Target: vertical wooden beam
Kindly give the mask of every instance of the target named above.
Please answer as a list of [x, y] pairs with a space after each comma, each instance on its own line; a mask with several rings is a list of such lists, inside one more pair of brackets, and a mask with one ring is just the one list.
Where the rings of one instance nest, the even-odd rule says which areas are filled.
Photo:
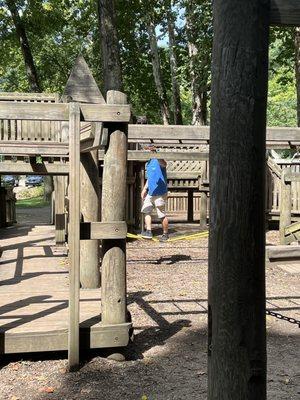
[[56, 176], [52, 178], [54, 183], [55, 205], [55, 237], [56, 245], [65, 244], [65, 233], [66, 235], [65, 228], [65, 176]]
[[203, 184], [204, 181], [207, 180], [207, 162], [203, 160], [201, 169], [200, 188], [200, 229], [204, 230], [207, 229], [207, 218], [208, 198], [208, 192], [203, 190], [207, 189], [207, 185], [206, 188]]
[[78, 103], [70, 103], [69, 130], [69, 166], [70, 170], [69, 177], [70, 181], [69, 192], [69, 249], [70, 267], [69, 278], [70, 282], [69, 305], [69, 325], [68, 348], [68, 361], [70, 370], [76, 369], [79, 365], [79, 307], [80, 285], [80, 108]]
[[[128, 128], [127, 124], [118, 124], [108, 124], [109, 134], [109, 143], [105, 153], [104, 160], [102, 194], [102, 222], [125, 221], [127, 164], [127, 132]], [[117, 324], [126, 322], [126, 241], [122, 239], [120, 240], [103, 240], [102, 245], [102, 249], [103, 255], [102, 259], [101, 280], [102, 324]], [[127, 100], [126, 95], [117, 91], [108, 91], [107, 96], [107, 104], [126, 104]]]
[[210, 145], [210, 213], [208, 311], [208, 400], [220, 400], [266, 400], [266, 354], [265, 297], [265, 190], [266, 118], [268, 67], [269, 1], [256, 0], [214, 0], [213, 5], [214, 27], [214, 37], [212, 71], [212, 99]]
[[291, 168], [287, 168], [282, 172], [281, 177], [281, 181], [280, 204], [280, 219], [279, 224], [280, 240], [280, 244], [286, 244], [285, 237], [285, 228], [289, 225], [291, 224], [291, 209], [292, 205], [291, 196], [291, 182], [286, 182], [285, 179], [286, 174], [291, 172]]
[[187, 218], [188, 222], [193, 222], [193, 214], [194, 216], [193, 209], [193, 189], [188, 189], [188, 203]]

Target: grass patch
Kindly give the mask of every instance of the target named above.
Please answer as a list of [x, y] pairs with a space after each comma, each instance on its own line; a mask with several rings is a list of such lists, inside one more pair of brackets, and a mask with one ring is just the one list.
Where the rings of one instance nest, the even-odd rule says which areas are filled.
[[44, 200], [43, 196], [37, 196], [39, 197], [35, 197], [26, 199], [21, 199], [16, 202], [16, 206], [20, 208], [31, 208], [36, 207], [36, 208], [40, 207], [44, 207], [50, 204], [49, 203], [49, 202], [44, 201]]

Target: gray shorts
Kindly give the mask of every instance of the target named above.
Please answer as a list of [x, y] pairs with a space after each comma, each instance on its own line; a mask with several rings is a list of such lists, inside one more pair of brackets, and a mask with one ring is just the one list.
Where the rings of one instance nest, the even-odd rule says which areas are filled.
[[145, 198], [143, 204], [141, 211], [142, 213], [151, 215], [155, 207], [157, 214], [158, 218], [163, 219], [166, 215], [166, 208], [167, 194], [159, 196], [152, 196], [148, 194]]

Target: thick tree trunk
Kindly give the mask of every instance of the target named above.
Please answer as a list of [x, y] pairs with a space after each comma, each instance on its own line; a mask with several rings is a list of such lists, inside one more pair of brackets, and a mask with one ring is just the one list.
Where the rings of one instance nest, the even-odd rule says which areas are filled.
[[52, 176], [45, 176], [44, 179], [44, 201], [50, 202], [51, 200], [52, 193], [54, 189], [53, 179]]
[[186, 5], [186, 26], [188, 41], [189, 61], [190, 77], [191, 81], [192, 97], [192, 125], [207, 125], [207, 92], [208, 78], [207, 73], [200, 73], [199, 68], [197, 68], [197, 63], [199, 63], [198, 56], [198, 49], [195, 43], [195, 30], [194, 17], [195, 1], [188, 1]]
[[100, 32], [102, 56], [102, 61], [104, 82], [105, 96], [108, 90], [117, 90], [122, 91], [122, 73], [120, 57], [120, 52], [118, 40], [118, 35], [116, 23], [115, 8], [115, 4], [114, 0], [98, 0], [97, 4], [98, 6], [98, 17]]
[[161, 69], [160, 60], [154, 23], [148, 18], [147, 25], [147, 29], [149, 37], [150, 49], [152, 58], [152, 62], [153, 74], [157, 92], [159, 99], [162, 118], [165, 125], [168, 125], [170, 122], [170, 111], [164, 86], [163, 81]]
[[295, 29], [295, 72], [296, 82], [297, 102], [297, 126], [300, 127], [300, 28], [298, 27], [296, 28]]
[[16, 4], [15, 0], [6, 0], [7, 6], [10, 12], [16, 29], [16, 33], [18, 38], [23, 55], [26, 71], [27, 76], [31, 92], [41, 92], [41, 88], [38, 77], [32, 54], [23, 22], [19, 14]]
[[208, 400], [266, 400], [266, 357], [265, 298], [265, 155], [268, 64], [269, 2], [258, 0], [215, 0], [213, 5], [214, 19], [214, 33], [212, 75], [212, 98], [210, 148], [210, 215], [208, 321]]
[[169, 47], [170, 63], [172, 86], [172, 92], [174, 112], [174, 123], [177, 125], [182, 125], [183, 123], [181, 103], [180, 94], [180, 88], [177, 77], [178, 71], [178, 64], [176, 52], [175, 28], [174, 23], [174, 18], [172, 14], [171, 3], [170, 1], [169, 7], [170, 7], [167, 13], [168, 34], [169, 38]]

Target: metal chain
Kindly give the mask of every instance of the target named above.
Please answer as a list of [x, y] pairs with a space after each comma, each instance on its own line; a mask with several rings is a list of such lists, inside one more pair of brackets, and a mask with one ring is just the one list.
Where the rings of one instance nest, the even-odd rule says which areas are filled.
[[295, 318], [288, 317], [278, 313], [268, 310], [266, 310], [266, 314], [274, 317], [278, 319], [280, 319], [289, 322], [293, 324], [297, 324], [300, 329], [300, 320], [296, 320]]

